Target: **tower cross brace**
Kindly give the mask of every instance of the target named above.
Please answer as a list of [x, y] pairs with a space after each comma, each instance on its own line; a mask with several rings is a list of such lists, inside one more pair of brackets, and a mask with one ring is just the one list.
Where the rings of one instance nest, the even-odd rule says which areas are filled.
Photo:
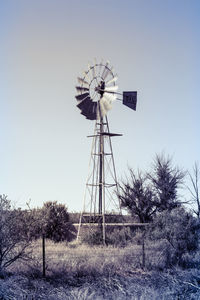
[[107, 223], [109, 222], [108, 217], [111, 211], [121, 215], [121, 208], [116, 193], [118, 189], [117, 179], [111, 139], [114, 136], [120, 136], [121, 134], [110, 133], [107, 115], [104, 117], [100, 116], [100, 120], [96, 120], [94, 134], [88, 137], [93, 137], [89, 168], [89, 172], [86, 184], [84, 199], [83, 209], [80, 216], [78, 228], [77, 239], [80, 239], [82, 228], [88, 227], [90, 232], [94, 231], [98, 227], [100, 231], [103, 243], [106, 244], [106, 231]]

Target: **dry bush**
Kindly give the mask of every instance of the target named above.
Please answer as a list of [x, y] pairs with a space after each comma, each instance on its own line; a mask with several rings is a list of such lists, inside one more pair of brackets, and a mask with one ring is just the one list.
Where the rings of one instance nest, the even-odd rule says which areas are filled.
[[[29, 294], [30, 300], [38, 300], [43, 299], [47, 300], [84, 299], [142, 299], [146, 300], [159, 299], [172, 299], [198, 299], [200, 279], [200, 271], [197, 269], [182, 271], [178, 268], [169, 270], [166, 272], [161, 272], [154, 268], [155, 271], [146, 270], [145, 272], [141, 270], [141, 246], [139, 245], [120, 248], [110, 246], [106, 247], [99, 246], [91, 247], [86, 245], [74, 244], [58, 243], [54, 244], [51, 240], [46, 240], [47, 276], [46, 280], [41, 277], [41, 269], [42, 265], [41, 256], [41, 239], [33, 243], [34, 248], [35, 264], [17, 264], [12, 266], [12, 271], [13, 275], [4, 280], [0, 280], [0, 300], [3, 293], [5, 299], [26, 299], [25, 296]], [[147, 255], [149, 258], [148, 264], [154, 266], [158, 263], [158, 254], [161, 258], [162, 245], [150, 243], [147, 246]]]
[[[106, 231], [106, 245], [111, 245], [117, 247], [123, 247], [127, 246], [133, 241], [135, 234], [135, 232], [128, 227], [118, 228], [120, 227], [113, 226]], [[98, 228], [94, 228], [83, 232], [83, 233], [81, 237], [81, 242], [91, 246], [96, 245], [94, 246], [100, 245], [104, 244], [103, 243], [102, 231]]]
[[154, 299], [165, 300], [183, 299], [188, 300], [194, 300], [199, 299], [199, 292], [198, 281], [200, 277], [200, 271], [187, 272], [187, 273], [176, 270], [170, 273], [148, 272], [142, 273], [138, 271], [129, 276], [116, 275], [108, 276], [101, 276], [97, 278], [87, 278], [83, 281], [80, 281], [75, 284], [70, 282], [52, 282], [48, 280], [39, 279], [35, 280], [31, 280], [24, 276], [19, 275], [11, 277], [3, 281], [0, 280], [0, 299], [11, 300], [17, 300], [21, 299], [32, 300], [54, 300], [97, 299], [101, 300], [106, 299], [126, 300], [131, 299], [150, 300]]
[[6, 271], [8, 267], [18, 260], [22, 260], [26, 261], [30, 260], [32, 253], [30, 246], [31, 242], [29, 232], [29, 227], [34, 224], [32, 214], [25, 218], [24, 212], [19, 209], [14, 209], [11, 205], [11, 201], [4, 195], [0, 195], [0, 276], [5, 276]]
[[160, 242], [160, 250], [165, 257], [166, 261], [166, 266], [167, 268], [176, 264], [181, 265], [183, 255], [187, 253], [193, 253], [193, 255], [198, 248], [199, 236], [199, 231], [200, 225], [199, 220], [195, 218], [187, 212], [182, 208], [176, 208], [171, 211], [165, 211], [158, 215], [154, 220], [149, 229], [149, 236], [150, 240], [155, 242], [158, 241]]

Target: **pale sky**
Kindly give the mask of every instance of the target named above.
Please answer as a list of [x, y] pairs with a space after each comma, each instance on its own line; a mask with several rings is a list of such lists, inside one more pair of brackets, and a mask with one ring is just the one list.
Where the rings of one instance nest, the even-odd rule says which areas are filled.
[[0, 194], [5, 194], [19, 206], [24, 207], [30, 198], [32, 207], [42, 206], [44, 202], [56, 200], [68, 206], [69, 211], [81, 211], [91, 149], [91, 139], [85, 137], [93, 133], [95, 122], [84, 119], [76, 105], [76, 90], [77, 78], [95, 58], [109, 60], [119, 78], [117, 82], [120, 91], [131, 90], [138, 91], [138, 103], [136, 112], [124, 106], [119, 102], [115, 102], [112, 109], [108, 114], [110, 128], [112, 132], [123, 133], [122, 137], [113, 138], [113, 148], [118, 178], [122, 178], [127, 171], [128, 165], [135, 169], [149, 170], [155, 154], [163, 152], [172, 156], [175, 164], [186, 169], [191, 169], [195, 161], [200, 161], [199, 117], [200, 107], [200, 0], [104, 0], [100, 1], [88, 0], [42, 0], [0, 0], [0, 122]]

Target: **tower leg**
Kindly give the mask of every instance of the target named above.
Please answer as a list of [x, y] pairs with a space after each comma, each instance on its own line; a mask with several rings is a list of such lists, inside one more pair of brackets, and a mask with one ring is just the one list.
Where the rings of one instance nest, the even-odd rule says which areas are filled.
[[100, 148], [99, 152], [100, 158], [99, 179], [99, 215], [103, 216], [102, 217], [101, 219], [102, 229], [102, 235], [103, 243], [104, 245], [106, 240], [105, 223], [105, 176], [104, 157], [104, 134], [103, 136], [104, 130], [104, 121], [102, 117], [101, 116], [100, 123], [100, 135], [99, 140]]
[[95, 228], [100, 228], [103, 244], [106, 244], [106, 233], [107, 223], [109, 223], [109, 217], [108, 212], [111, 213], [111, 210], [117, 213], [117, 215], [121, 215], [121, 210], [118, 199], [116, 200], [117, 197], [115, 192], [118, 188], [113, 152], [112, 147], [111, 138], [114, 134], [110, 134], [107, 116], [106, 119], [102, 118], [98, 121], [96, 121], [93, 139], [90, 163], [89, 168], [89, 173], [86, 185], [84, 200], [83, 210], [80, 216], [80, 220], [79, 221], [77, 239], [81, 236], [82, 228], [85, 227], [85, 230], [91, 230]]

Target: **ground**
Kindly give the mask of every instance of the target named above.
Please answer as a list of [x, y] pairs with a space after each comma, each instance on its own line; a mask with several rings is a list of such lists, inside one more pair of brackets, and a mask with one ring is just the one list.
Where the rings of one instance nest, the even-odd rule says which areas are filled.
[[145, 269], [141, 268], [141, 245], [130, 245], [124, 248], [108, 247], [91, 247], [74, 243], [54, 243], [47, 240], [46, 247], [46, 257], [47, 261], [46, 278], [42, 278], [42, 253], [41, 240], [32, 243], [34, 255], [34, 260], [27, 262], [17, 262], [10, 267], [9, 272], [5, 277], [0, 279], [0, 300], [15, 300], [24, 299], [37, 300], [42, 299], [46, 300], [85, 299], [117, 299], [121, 300], [126, 299], [139, 299], [141, 300], [164, 299], [168, 300], [173, 299], [200, 299], [200, 269], [194, 266], [189, 269], [183, 269], [176, 267], [166, 270], [162, 270], [162, 258], [158, 258], [158, 254], [153, 255], [154, 251], [149, 247], [146, 254], [147, 265]]

